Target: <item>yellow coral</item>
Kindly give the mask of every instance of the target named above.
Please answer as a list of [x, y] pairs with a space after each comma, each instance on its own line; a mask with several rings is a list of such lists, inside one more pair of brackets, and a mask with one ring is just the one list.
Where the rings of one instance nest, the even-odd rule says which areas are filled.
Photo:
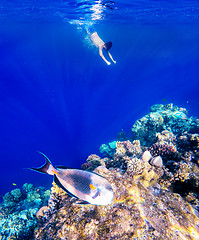
[[59, 187], [57, 185], [54, 181], [52, 184], [53, 185], [51, 189], [52, 193], [54, 193], [60, 195], [66, 195], [66, 192]]
[[125, 146], [124, 148], [123, 142], [121, 142], [117, 141], [116, 144], [116, 154], [121, 155], [125, 155], [126, 151]]
[[164, 120], [162, 116], [159, 116], [158, 121], [159, 125], [162, 125], [164, 121]]

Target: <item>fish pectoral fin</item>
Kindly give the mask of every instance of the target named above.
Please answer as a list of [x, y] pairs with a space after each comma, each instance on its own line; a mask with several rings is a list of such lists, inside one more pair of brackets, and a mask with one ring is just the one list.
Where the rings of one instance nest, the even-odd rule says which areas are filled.
[[98, 196], [99, 196], [100, 192], [98, 188], [94, 190], [92, 196], [93, 200], [94, 199]]
[[69, 196], [77, 198], [77, 197], [67, 190], [60, 182], [56, 175], [54, 175], [54, 181], [57, 185], [59, 187], [66, 192]]

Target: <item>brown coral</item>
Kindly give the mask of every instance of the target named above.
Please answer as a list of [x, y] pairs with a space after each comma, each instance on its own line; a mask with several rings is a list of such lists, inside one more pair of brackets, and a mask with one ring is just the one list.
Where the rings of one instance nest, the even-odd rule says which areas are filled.
[[84, 170], [92, 171], [97, 167], [101, 165], [105, 165], [105, 164], [104, 160], [99, 157], [99, 156], [95, 154], [92, 154], [87, 158], [87, 162], [81, 165], [81, 168]]
[[174, 143], [176, 139], [175, 135], [171, 132], [166, 130], [162, 131], [161, 133], [157, 133], [156, 135], [158, 142], [163, 143], [163, 142]]
[[45, 212], [49, 211], [49, 207], [48, 206], [44, 206], [42, 207], [37, 211], [36, 215], [37, 219], [42, 218], [44, 216]]
[[170, 159], [175, 159], [176, 157], [177, 151], [176, 147], [173, 143], [161, 142], [163, 143], [159, 142], [157, 142], [153, 144], [149, 149], [149, 150], [153, 157], [157, 156], [161, 156], [162, 157], [164, 161], [168, 161]]
[[115, 156], [117, 156], [121, 157], [125, 155], [125, 154], [129, 156], [135, 156], [139, 157], [142, 153], [141, 145], [140, 144], [139, 140], [135, 140], [131, 143], [128, 139], [127, 141], [119, 142], [119, 140], [116, 144], [116, 151]]

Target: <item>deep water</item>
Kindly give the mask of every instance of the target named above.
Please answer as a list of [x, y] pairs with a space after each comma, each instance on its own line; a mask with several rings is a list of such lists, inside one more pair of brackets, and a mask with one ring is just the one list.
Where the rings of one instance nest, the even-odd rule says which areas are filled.
[[177, 21], [178, 17], [173, 21], [147, 21], [147, 17], [143, 20], [124, 21], [125, 17], [115, 22], [104, 19], [100, 21], [94, 21], [95, 28], [104, 41], [113, 41], [113, 47], [110, 51], [117, 63], [109, 66], [99, 57], [97, 49], [89, 46], [85, 39], [85, 33], [65, 19], [60, 17], [59, 21], [49, 17], [43, 21], [22, 19], [15, 21], [13, 15], [1, 19], [0, 24], [0, 152], [1, 170], [0, 179], [1, 183], [0, 190], [1, 195], [17, 187], [21, 187], [25, 182], [50, 187], [52, 181], [50, 177], [28, 170], [29, 167], [37, 167], [43, 164], [44, 160], [36, 151], [41, 151], [49, 157], [54, 165], [65, 165], [70, 167], [79, 168], [85, 162], [88, 155], [94, 153], [99, 154], [100, 145], [116, 139], [117, 133], [122, 130], [130, 132], [131, 127], [137, 119], [148, 113], [151, 105], [159, 103], [171, 103], [188, 109], [190, 116], [199, 117], [199, 100], [198, 96], [199, 88], [199, 25], [194, 21], [181, 21]]

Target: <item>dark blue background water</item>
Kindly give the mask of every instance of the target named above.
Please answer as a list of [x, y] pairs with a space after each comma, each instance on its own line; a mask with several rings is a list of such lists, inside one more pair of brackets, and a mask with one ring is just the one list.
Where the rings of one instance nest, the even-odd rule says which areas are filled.
[[[170, 103], [187, 108], [190, 114], [199, 117], [199, 100], [198, 96], [199, 88], [199, 25], [185, 17], [183, 22], [177, 15], [175, 21], [154, 21], [152, 17], [146, 15], [144, 20], [129, 21], [130, 16], [125, 20], [124, 11], [121, 19], [109, 21], [105, 20], [95, 22], [95, 28], [104, 41], [113, 41], [111, 52], [118, 64], [107, 66], [99, 56], [97, 49], [88, 47], [84, 40], [83, 32], [77, 30], [76, 26], [61, 18], [58, 22], [48, 16], [48, 21], [30, 21], [25, 18], [14, 22], [14, 15], [4, 17], [0, 22], [0, 160], [1, 164], [0, 177], [0, 191], [1, 195], [14, 188], [13, 183], [19, 187], [26, 182], [31, 182], [35, 184], [51, 187], [52, 178], [23, 168], [40, 166], [45, 161], [36, 151], [41, 151], [49, 157], [54, 165], [64, 165], [77, 168], [86, 161], [88, 155], [94, 153], [98, 154], [100, 145], [116, 139], [117, 133], [123, 129], [130, 132], [131, 127], [137, 119], [148, 113], [151, 105], [158, 103]], [[129, 7], [129, 11], [134, 10]]]

